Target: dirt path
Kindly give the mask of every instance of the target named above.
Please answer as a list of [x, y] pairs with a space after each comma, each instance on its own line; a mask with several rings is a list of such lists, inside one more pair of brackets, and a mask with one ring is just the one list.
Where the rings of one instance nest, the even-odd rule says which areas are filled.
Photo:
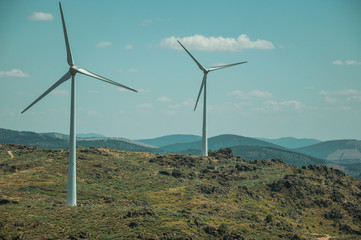
[[12, 152], [13, 151], [7, 151], [7, 153], [11, 156], [9, 157], [14, 158], [14, 156]]

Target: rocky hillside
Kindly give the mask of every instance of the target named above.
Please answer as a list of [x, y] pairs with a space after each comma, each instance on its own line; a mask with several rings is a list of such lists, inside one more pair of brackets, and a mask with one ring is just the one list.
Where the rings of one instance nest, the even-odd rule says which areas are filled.
[[305, 167], [291, 166], [279, 159], [249, 161], [233, 155], [230, 149], [225, 149], [215, 152], [210, 152], [209, 157], [202, 157], [186, 155], [156, 155], [149, 153], [138, 153], [102, 148], [77, 148], [78, 200], [78, 207], [65, 207], [68, 151], [61, 149], [52, 150], [11, 144], [0, 144], [0, 239], [251, 239], [331, 239], [361, 239], [361, 182], [339, 171], [322, 166], [312, 165]]

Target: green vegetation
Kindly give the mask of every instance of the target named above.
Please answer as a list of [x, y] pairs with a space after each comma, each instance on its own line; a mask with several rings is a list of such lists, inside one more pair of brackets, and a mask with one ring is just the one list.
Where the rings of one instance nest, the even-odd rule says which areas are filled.
[[246, 161], [239, 157], [233, 156], [230, 149], [223, 149], [217, 152], [211, 152], [209, 157], [178, 155], [156, 155], [149, 153], [138, 153], [102, 148], [77, 148], [78, 207], [65, 206], [68, 151], [63, 149], [51, 150], [12, 144], [0, 144], [0, 160], [0, 239], [315, 239], [322, 236], [330, 235], [337, 239], [356, 239], [361, 237], [361, 182], [344, 174], [340, 171], [321, 166], [296, 167], [288, 165], [281, 160]]

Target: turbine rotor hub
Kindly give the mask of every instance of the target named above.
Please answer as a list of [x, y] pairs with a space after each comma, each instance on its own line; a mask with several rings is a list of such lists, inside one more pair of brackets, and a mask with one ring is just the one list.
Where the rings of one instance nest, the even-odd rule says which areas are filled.
[[73, 65], [72, 65], [69, 70], [72, 75], [75, 75], [78, 71], [78, 70], [77, 66]]

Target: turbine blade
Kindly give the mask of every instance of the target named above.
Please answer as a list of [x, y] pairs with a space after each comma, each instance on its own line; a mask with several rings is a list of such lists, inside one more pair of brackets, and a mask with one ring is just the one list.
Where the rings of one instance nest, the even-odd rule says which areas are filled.
[[61, 15], [63, 28], [65, 41], [67, 53], [67, 61], [70, 66], [73, 66], [74, 64], [70, 47], [67, 33], [65, 22], [62, 10], [61, 3], [59, 2], [60, 11]]
[[182, 47], [189, 55], [195, 62], [199, 67], [202, 71], [206, 71], [206, 69], [194, 58], [196, 57], [193, 57], [191, 53], [180, 43], [181, 42], [177, 40], [177, 41]]
[[247, 63], [247, 61], [243, 61], [245, 62], [241, 62], [230, 64], [222, 65], [209, 68], [208, 71], [212, 71], [222, 69], [228, 67], [229, 67], [241, 64]]
[[103, 81], [120, 87], [136, 92], [138, 92], [138, 91], [134, 89], [118, 83], [109, 79], [106, 78], [93, 73], [81, 68], [78, 68], [77, 71], [82, 74], [98, 79]]
[[203, 77], [202, 83], [200, 88], [196, 103], [194, 109], [195, 112], [200, 96], [202, 91], [206, 80], [207, 78], [207, 74], [205, 73]]
[[26, 108], [20, 113], [24, 113], [26, 111], [36, 103], [44, 97], [54, 89], [61, 84], [67, 80], [71, 77], [71, 73], [69, 72], [68, 72], [63, 76], [53, 85], [47, 90], [39, 97], [34, 101]]

